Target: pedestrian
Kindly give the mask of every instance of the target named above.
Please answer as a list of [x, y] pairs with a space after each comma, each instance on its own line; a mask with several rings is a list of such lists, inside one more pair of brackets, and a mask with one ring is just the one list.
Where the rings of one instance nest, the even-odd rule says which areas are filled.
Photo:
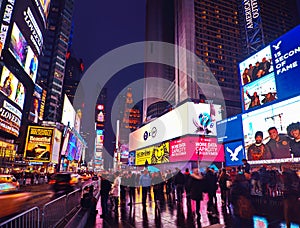
[[174, 177], [174, 184], [176, 188], [177, 201], [180, 202], [182, 201], [182, 197], [184, 189], [185, 177], [184, 175], [179, 168], [176, 168], [176, 173]]
[[190, 180], [191, 192], [191, 199], [195, 201], [196, 203], [196, 210], [197, 218], [199, 221], [201, 217], [200, 210], [200, 203], [203, 199], [203, 195], [204, 179], [202, 175], [201, 173], [200, 175], [198, 168], [194, 168], [193, 170], [193, 174], [192, 172]]
[[217, 177], [212, 169], [208, 168], [207, 167], [205, 176], [206, 184], [206, 188], [208, 195], [209, 200], [208, 201], [207, 205], [207, 209], [209, 212], [213, 212], [214, 210], [214, 205], [217, 205], [217, 201], [216, 192], [218, 187], [217, 184], [218, 180]]
[[162, 200], [163, 194], [163, 185], [164, 181], [160, 172], [155, 172], [154, 175], [153, 179], [152, 177], [152, 182], [154, 197], [155, 203], [157, 203], [157, 201]]
[[142, 188], [142, 203], [144, 207], [146, 206], [146, 202], [148, 193], [151, 185], [151, 178], [147, 169], [145, 168], [142, 175], [141, 175], [139, 183]]
[[128, 204], [130, 207], [134, 202], [135, 198], [136, 180], [136, 175], [130, 171], [128, 171], [127, 181], [129, 194], [129, 198], [130, 202]]
[[229, 184], [230, 182], [232, 183], [230, 176], [227, 173], [226, 169], [224, 168], [223, 168], [220, 175], [218, 179], [219, 184], [221, 193], [222, 206], [229, 206], [230, 202], [229, 201], [229, 196], [231, 184]]
[[184, 180], [185, 186], [185, 191], [187, 200], [190, 200], [190, 177], [191, 179], [190, 175], [190, 172], [188, 168], [186, 168], [184, 173], [185, 181]]
[[110, 194], [112, 198], [113, 208], [111, 209], [117, 213], [118, 213], [118, 206], [120, 194], [120, 189], [121, 179], [119, 171], [116, 171], [114, 175], [114, 179], [113, 184], [111, 189]]
[[108, 205], [109, 193], [111, 190], [111, 183], [108, 179], [108, 175], [106, 174], [102, 174], [101, 179], [101, 191], [100, 189], [101, 202], [102, 214], [100, 216], [101, 218], [105, 218], [108, 214]]

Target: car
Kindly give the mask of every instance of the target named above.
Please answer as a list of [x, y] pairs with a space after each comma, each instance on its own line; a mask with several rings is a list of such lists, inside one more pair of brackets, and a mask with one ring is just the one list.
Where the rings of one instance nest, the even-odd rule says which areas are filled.
[[19, 191], [20, 187], [20, 185], [16, 178], [13, 175], [9, 174], [0, 174], [0, 193], [4, 193], [9, 192]]
[[51, 184], [54, 191], [55, 192], [70, 192], [74, 190], [74, 186], [72, 182], [72, 180], [71, 173], [57, 173], [52, 176], [50, 182], [49, 180], [49, 184]]
[[91, 175], [86, 173], [82, 174], [81, 175], [82, 179], [85, 181], [87, 181], [91, 179]]

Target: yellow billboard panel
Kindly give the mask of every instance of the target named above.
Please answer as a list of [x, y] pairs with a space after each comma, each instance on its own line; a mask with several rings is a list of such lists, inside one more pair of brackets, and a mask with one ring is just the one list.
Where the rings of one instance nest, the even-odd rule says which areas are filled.
[[170, 152], [169, 142], [165, 142], [165, 143], [158, 144], [154, 146], [149, 147], [139, 150], [136, 151], [135, 164], [138, 165], [145, 165], [146, 159], [148, 162], [148, 164], [158, 164], [165, 163], [169, 162], [169, 158]]
[[27, 133], [26, 144], [24, 154], [25, 159], [27, 160], [41, 162], [50, 162], [51, 160], [52, 143], [53, 131], [54, 133], [53, 128], [34, 126], [29, 126], [28, 129]]

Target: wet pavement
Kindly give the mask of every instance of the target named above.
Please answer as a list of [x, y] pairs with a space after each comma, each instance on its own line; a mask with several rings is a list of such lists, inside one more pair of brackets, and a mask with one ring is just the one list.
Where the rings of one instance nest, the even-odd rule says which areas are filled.
[[[100, 199], [97, 205], [98, 214], [94, 216], [90, 216], [86, 225], [85, 228], [96, 227], [122, 227], [126, 228], [135, 227], [165, 227], [169, 228], [178, 227], [206, 227], [217, 228], [221, 227], [246, 228], [258, 227], [281, 228], [286, 227], [284, 222], [283, 213], [282, 201], [277, 199], [269, 200], [266, 205], [260, 198], [253, 198], [257, 212], [255, 216], [256, 219], [250, 219], [246, 220], [238, 218], [233, 215], [233, 207], [222, 207], [221, 202], [221, 197], [219, 192], [217, 192], [217, 204], [214, 213], [208, 213], [207, 208], [208, 196], [205, 194], [202, 202], [201, 200], [201, 217], [199, 220], [195, 214], [195, 204], [194, 200], [188, 201], [184, 195], [181, 203], [176, 201], [174, 197], [168, 197], [165, 193], [163, 202], [154, 203], [153, 194], [148, 196], [146, 207], [142, 206], [141, 192], [137, 191], [135, 202], [132, 206], [128, 205], [128, 198], [126, 199], [126, 203], [120, 204], [117, 212], [112, 211], [109, 204], [109, 215], [104, 219], [99, 217], [102, 213], [101, 208]], [[298, 225], [294, 227], [300, 227]]]
[[99, 200], [97, 205], [98, 215], [89, 218], [86, 228], [91, 227], [171, 227], [206, 227], [210, 226], [215, 228], [222, 227], [232, 227], [231, 211], [229, 207], [222, 208], [220, 195], [218, 192], [217, 197], [218, 201], [216, 213], [207, 213], [207, 204], [208, 198], [206, 194], [204, 195], [204, 199], [201, 203], [201, 219], [199, 220], [195, 214], [195, 210], [196, 206], [193, 200], [189, 201], [184, 197], [181, 203], [177, 202], [172, 196], [168, 198], [165, 193], [165, 200], [161, 202], [155, 203], [153, 199], [153, 195], [150, 194], [145, 208], [141, 202], [141, 193], [139, 192], [136, 196], [135, 203], [131, 206], [128, 205], [129, 202], [119, 205], [117, 213], [110, 210], [109, 215], [104, 219], [100, 218], [101, 213], [102, 215], [100, 200]]

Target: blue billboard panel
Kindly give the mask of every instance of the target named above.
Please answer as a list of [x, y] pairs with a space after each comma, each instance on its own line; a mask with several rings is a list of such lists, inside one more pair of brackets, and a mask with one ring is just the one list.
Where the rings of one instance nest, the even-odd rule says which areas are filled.
[[300, 25], [279, 38], [272, 43], [271, 44], [272, 59], [275, 70], [276, 78], [276, 82], [278, 93], [278, 98], [281, 99], [290, 97], [295, 96], [300, 94], [300, 89], [299, 91], [300, 83], [299, 77], [300, 71], [300, 35], [299, 37], [300, 31]]
[[243, 164], [242, 161], [242, 159], [246, 158], [246, 156], [242, 140], [238, 141], [233, 142], [224, 144], [224, 148], [225, 160], [226, 166], [238, 166]]
[[239, 140], [243, 138], [242, 122], [241, 115], [237, 115], [217, 122], [216, 127], [217, 125], [217, 135], [218, 143], [223, 143], [231, 141]]

